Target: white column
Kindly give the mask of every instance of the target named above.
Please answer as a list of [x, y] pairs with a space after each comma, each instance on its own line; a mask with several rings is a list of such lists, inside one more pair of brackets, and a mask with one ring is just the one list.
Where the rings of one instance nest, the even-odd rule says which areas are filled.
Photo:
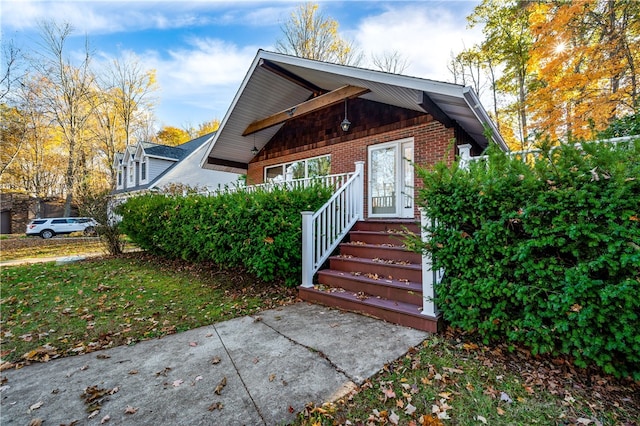
[[357, 214], [359, 220], [364, 220], [364, 161], [355, 161], [355, 172], [358, 177], [357, 192], [359, 195], [357, 201]]
[[[427, 316], [436, 317], [438, 313], [435, 303], [435, 286], [437, 283], [437, 274], [433, 269], [431, 255], [423, 251], [422, 256], [422, 287], [423, 307], [422, 314]], [[430, 221], [422, 207], [419, 207], [421, 222], [421, 237], [423, 242], [426, 242], [429, 238], [429, 233], [426, 229], [426, 226], [430, 225]]]
[[313, 254], [315, 237], [313, 234], [313, 222], [312, 217], [315, 212], [309, 211], [303, 211], [302, 213], [302, 282], [301, 286], [309, 288], [313, 286], [314, 267], [313, 266]]
[[472, 145], [470, 144], [463, 144], [458, 146], [460, 161], [460, 167], [463, 169], [467, 169], [470, 161], [471, 155], [471, 151]]

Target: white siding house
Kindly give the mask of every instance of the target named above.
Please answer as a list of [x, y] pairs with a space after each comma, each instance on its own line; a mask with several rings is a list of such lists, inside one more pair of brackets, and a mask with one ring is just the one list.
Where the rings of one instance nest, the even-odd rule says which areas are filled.
[[124, 152], [116, 154], [114, 165], [117, 171], [117, 180], [114, 195], [131, 193], [156, 188], [161, 189], [165, 186], [174, 184], [213, 190], [238, 182], [239, 174], [202, 169], [199, 165], [206, 148], [214, 137], [214, 132], [174, 147], [170, 146], [145, 142], [139, 142], [134, 145], [126, 147]]

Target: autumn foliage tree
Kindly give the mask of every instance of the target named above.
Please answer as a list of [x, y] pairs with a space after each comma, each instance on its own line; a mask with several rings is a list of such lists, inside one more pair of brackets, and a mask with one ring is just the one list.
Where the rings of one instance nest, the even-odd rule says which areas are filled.
[[587, 0], [576, 2], [541, 2], [532, 7], [530, 28], [535, 41], [531, 49], [530, 64], [536, 75], [536, 88], [530, 100], [537, 129], [553, 139], [589, 138], [594, 136], [594, 132], [604, 130], [614, 118], [630, 114], [638, 107], [638, 92], [640, 61], [640, 3], [633, 1], [616, 1]]
[[483, 25], [484, 41], [455, 55], [451, 68], [457, 81], [482, 88], [481, 78], [489, 81], [493, 90], [494, 114], [501, 131], [513, 148], [526, 149], [539, 138], [564, 141], [582, 138], [592, 138], [614, 120], [638, 111], [638, 90], [640, 59], [640, 3], [632, 1], [591, 0], [538, 2], [483, 0], [468, 18], [470, 27]]

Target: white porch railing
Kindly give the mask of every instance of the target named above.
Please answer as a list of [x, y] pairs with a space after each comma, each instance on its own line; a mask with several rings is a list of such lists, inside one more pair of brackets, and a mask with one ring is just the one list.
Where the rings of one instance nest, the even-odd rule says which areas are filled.
[[[467, 169], [469, 164], [474, 161], [486, 161], [489, 157], [486, 155], [476, 156], [472, 157], [470, 152], [471, 148], [471, 144], [458, 145], [460, 160], [460, 167], [463, 169]], [[518, 158], [524, 162], [531, 160], [536, 160], [543, 151], [539, 149], [528, 149], [530, 150], [513, 151], [506, 154], [513, 158]], [[627, 136], [621, 137], [594, 141], [601, 143], [609, 143], [614, 145], [625, 142], [631, 141], [638, 138], [638, 136]], [[563, 145], [557, 145], [550, 148], [550, 153], [560, 148]], [[578, 148], [581, 146], [580, 142], [573, 145]]]
[[[435, 286], [440, 283], [444, 275], [444, 269], [437, 270], [433, 270], [432, 258], [430, 254], [423, 251], [422, 256], [422, 291], [423, 305], [422, 314], [428, 316], [436, 317], [438, 314], [438, 310], [435, 301], [435, 294], [436, 296]], [[423, 242], [427, 242], [430, 235], [426, 228], [432, 224], [430, 220], [424, 211], [424, 208], [419, 207], [421, 222], [421, 238]]]
[[302, 287], [312, 287], [314, 275], [357, 221], [363, 219], [364, 215], [363, 205], [364, 191], [364, 162], [358, 160], [355, 164], [355, 171], [344, 184], [340, 186], [331, 198], [316, 212], [306, 211], [302, 212]]

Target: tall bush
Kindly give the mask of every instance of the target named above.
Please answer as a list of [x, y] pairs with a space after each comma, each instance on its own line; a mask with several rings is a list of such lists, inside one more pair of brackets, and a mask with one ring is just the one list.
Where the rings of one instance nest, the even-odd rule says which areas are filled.
[[583, 366], [593, 363], [608, 372], [640, 378], [640, 212], [640, 141], [635, 141], [617, 149], [607, 144], [584, 143], [581, 148], [563, 146], [553, 151], [544, 148], [543, 160], [528, 162], [510, 158], [498, 150], [491, 150], [487, 162], [471, 163], [469, 170], [439, 164], [431, 170], [419, 170], [425, 185], [420, 194], [420, 202], [435, 225], [431, 227], [432, 236], [424, 248], [432, 253], [435, 268], [445, 268], [445, 280], [437, 289], [436, 301], [446, 319], [454, 326], [477, 331], [487, 340], [503, 340], [529, 345], [534, 353], [559, 353], [573, 355], [576, 365]]
[[331, 190], [320, 185], [305, 189], [229, 193], [216, 196], [196, 195], [179, 196], [175, 195], [149, 194], [129, 199], [117, 209], [122, 217], [121, 228], [139, 247], [156, 254], [193, 261], [210, 260], [222, 267], [233, 268], [241, 267], [264, 281], [284, 280], [290, 287], [300, 283], [301, 269], [301, 211], [318, 209], [331, 197]]

